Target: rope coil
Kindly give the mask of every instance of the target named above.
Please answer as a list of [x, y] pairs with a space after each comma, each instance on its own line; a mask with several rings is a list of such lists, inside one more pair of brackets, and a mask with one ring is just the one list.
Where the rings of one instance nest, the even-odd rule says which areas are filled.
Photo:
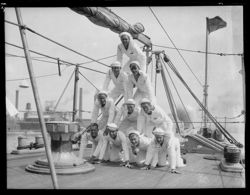
[[231, 146], [225, 146], [224, 149], [224, 157], [226, 162], [229, 163], [239, 163], [240, 161], [241, 150], [235, 146], [233, 145], [229, 145]]

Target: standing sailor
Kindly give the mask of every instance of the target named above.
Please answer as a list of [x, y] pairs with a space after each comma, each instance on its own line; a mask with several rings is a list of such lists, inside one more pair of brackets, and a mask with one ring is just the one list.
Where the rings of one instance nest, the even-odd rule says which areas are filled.
[[[112, 123], [114, 119], [116, 112], [117, 112], [116, 109], [113, 99], [108, 97], [108, 96], [107, 92], [103, 91], [99, 91], [95, 100], [91, 118], [91, 123], [97, 123], [99, 127], [99, 129], [104, 131], [108, 123]], [[101, 119], [97, 121], [99, 112], [100, 109], [102, 115]]]
[[128, 100], [127, 99], [126, 87], [127, 79], [128, 76], [127, 75], [124, 71], [121, 71], [121, 63], [118, 61], [116, 61], [111, 64], [111, 69], [107, 72], [103, 87], [102, 89], [105, 91], [108, 91], [108, 88], [111, 80], [113, 81], [114, 87], [108, 94], [109, 97], [113, 98], [114, 102], [116, 101], [118, 97], [122, 94], [124, 97], [124, 101]]
[[[128, 148], [127, 139], [124, 133], [118, 130], [117, 124], [111, 123], [109, 125], [108, 123], [106, 130], [104, 131], [107, 131], [108, 135], [104, 137], [103, 143], [100, 155], [100, 159], [102, 160], [102, 159], [106, 161], [108, 160], [112, 162], [116, 162], [123, 161], [122, 165], [123, 165], [130, 168], [129, 161], [129, 153]], [[123, 158], [121, 152], [123, 151], [124, 153]], [[108, 153], [108, 156], [103, 156]]]
[[120, 132], [121, 130], [126, 136], [127, 134], [128, 129], [132, 127], [135, 128], [137, 127], [137, 118], [139, 114], [140, 110], [141, 109], [137, 106], [135, 106], [135, 101], [132, 99], [128, 99], [123, 105], [117, 114], [115, 118], [114, 122], [118, 127]]
[[[128, 84], [127, 86], [128, 98], [133, 98], [137, 104], [139, 103], [141, 99], [146, 98], [154, 102], [156, 102], [156, 99], [154, 93], [153, 95], [153, 91], [148, 75], [142, 71], [140, 69], [139, 63], [136, 61], [132, 61], [130, 64], [130, 69], [132, 73], [128, 77]], [[133, 90], [134, 86], [137, 88], [135, 93], [133, 96]]]
[[146, 56], [140, 48], [134, 41], [130, 33], [126, 32], [122, 32], [119, 36], [121, 40], [122, 43], [119, 44], [117, 50], [117, 59], [122, 65], [123, 58], [123, 54], [126, 54], [129, 58], [128, 62], [125, 62], [127, 63], [123, 65], [123, 69], [124, 71], [129, 73], [130, 72], [129, 67], [130, 62], [135, 60], [139, 62], [140, 69], [144, 72], [146, 72]]
[[150, 169], [150, 167], [162, 166], [166, 166], [167, 165], [167, 161], [166, 157], [168, 154], [168, 161], [170, 168], [171, 173], [180, 173], [176, 171], [176, 167], [181, 167], [185, 166], [183, 159], [181, 158], [180, 145], [179, 139], [171, 134], [166, 133], [165, 131], [160, 128], [155, 128], [153, 132], [154, 136], [153, 140], [151, 142], [148, 148], [146, 158], [144, 165], [146, 165], [141, 169]]
[[130, 129], [128, 133], [129, 143], [129, 162], [132, 163], [136, 163], [136, 165], [141, 165], [145, 162], [147, 151], [152, 139], [144, 136], [139, 134], [141, 133], [140, 132], [134, 129]]
[[143, 98], [140, 103], [140, 104], [142, 108], [138, 117], [137, 126], [138, 131], [139, 131], [147, 137], [148, 137], [152, 138], [153, 136], [152, 132], [154, 128], [155, 127], [159, 127], [163, 129], [166, 133], [173, 134], [174, 136], [173, 123], [169, 116], [158, 106], [153, 104], [149, 99], [145, 98]]

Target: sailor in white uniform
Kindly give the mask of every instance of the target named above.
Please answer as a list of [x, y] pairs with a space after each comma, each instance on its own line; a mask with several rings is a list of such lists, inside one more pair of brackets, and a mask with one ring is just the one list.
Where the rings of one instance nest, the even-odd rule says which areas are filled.
[[[101, 147], [100, 159], [102, 160], [114, 162], [118, 162], [122, 161], [123, 162], [122, 165], [130, 168], [131, 167], [129, 164], [129, 152], [128, 148], [127, 139], [124, 133], [118, 130], [117, 124], [111, 123], [107, 125], [108, 135], [106, 136], [104, 136], [102, 148]], [[121, 153], [123, 150], [123, 156], [122, 153]]]
[[[108, 96], [107, 92], [103, 91], [99, 91], [95, 100], [91, 118], [91, 123], [97, 123], [98, 125], [100, 130], [104, 131], [106, 127], [107, 123], [112, 123], [117, 112], [113, 99], [108, 97]], [[99, 111], [101, 111], [102, 116], [100, 120], [97, 120], [98, 118]]]
[[154, 128], [155, 127], [159, 127], [163, 129], [166, 133], [170, 133], [175, 134], [173, 128], [173, 123], [169, 116], [158, 106], [153, 104], [152, 103], [149, 99], [145, 98], [143, 98], [140, 103], [141, 107], [141, 110], [138, 117], [137, 126], [137, 130], [147, 137], [152, 138], [153, 136], [152, 132]]
[[79, 157], [82, 158], [83, 158], [84, 154], [84, 150], [85, 150], [88, 143], [90, 140], [92, 143], [92, 148], [90, 162], [94, 161], [94, 160], [99, 158], [100, 153], [103, 142], [103, 132], [98, 130], [98, 125], [97, 123], [93, 123], [87, 128], [77, 133], [77, 135], [81, 135], [81, 140], [80, 144]]
[[[167, 166], [165, 165], [169, 164], [171, 174], [172, 173], [180, 173], [176, 171], [177, 166], [178, 167], [184, 167], [185, 165], [183, 159], [181, 158], [180, 145], [179, 139], [171, 134], [166, 133], [165, 131], [160, 128], [155, 128], [153, 132], [154, 136], [154, 138], [151, 142], [148, 148], [145, 163], [144, 162], [145, 166], [141, 169], [150, 169], [150, 167], [163, 166]], [[168, 164], [166, 157], [168, 154]]]
[[117, 114], [115, 118], [114, 123], [118, 126], [119, 130], [120, 131], [121, 131], [126, 135], [129, 128], [134, 127], [132, 128], [137, 128], [137, 118], [139, 114], [140, 110], [141, 109], [137, 106], [135, 106], [135, 101], [132, 99], [128, 99], [123, 105]]
[[[150, 99], [152, 102], [156, 103], [156, 99], [151, 85], [150, 80], [147, 74], [140, 70], [139, 63], [136, 61], [132, 61], [130, 64], [130, 69], [132, 73], [133, 74], [129, 74], [128, 78], [128, 82], [127, 87], [128, 98], [133, 98], [137, 104], [139, 103], [141, 99], [146, 98]], [[136, 91], [133, 96], [133, 88], [136, 87]]]
[[141, 165], [145, 162], [147, 151], [152, 139], [141, 135], [139, 131], [134, 129], [132, 129], [128, 131], [129, 145], [129, 162], [132, 163], [136, 163], [136, 165]]
[[108, 96], [112, 98], [113, 98], [114, 102], [116, 101], [118, 97], [122, 94], [124, 98], [124, 101], [127, 101], [127, 97], [126, 88], [127, 80], [128, 78], [127, 73], [121, 70], [121, 65], [119, 61], [116, 61], [111, 64], [111, 69], [107, 72], [105, 80], [102, 88], [104, 91], [108, 91], [109, 85], [111, 80], [113, 81], [114, 87], [111, 91], [108, 92]]
[[127, 63], [126, 61], [126, 64], [124, 64], [122, 69], [126, 72], [128, 73], [130, 72], [129, 68], [130, 62], [135, 60], [139, 62], [140, 69], [144, 72], [146, 72], [146, 56], [140, 48], [135, 42], [132, 37], [130, 33], [126, 32], [123, 32], [119, 34], [122, 43], [119, 44], [117, 50], [117, 61], [119, 61], [122, 65], [123, 58], [123, 54], [126, 54], [129, 59]]

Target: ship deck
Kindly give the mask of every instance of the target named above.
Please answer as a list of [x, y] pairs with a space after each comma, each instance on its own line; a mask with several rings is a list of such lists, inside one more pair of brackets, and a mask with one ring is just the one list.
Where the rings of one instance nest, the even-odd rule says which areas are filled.
[[[57, 175], [59, 189], [153, 189], [200, 188], [245, 188], [245, 170], [241, 173], [225, 172], [220, 169], [219, 165], [220, 161], [218, 160], [210, 160], [202, 158], [208, 154], [188, 153], [184, 155], [187, 161], [187, 167], [177, 168], [182, 174], [172, 174], [169, 172], [167, 167], [163, 167], [149, 170], [141, 170], [137, 168], [129, 169], [125, 167], [121, 167], [117, 164], [113, 163], [101, 164], [95, 164], [95, 170], [88, 173], [73, 175]], [[50, 175], [36, 174], [25, 171], [25, 167], [29, 164], [33, 164], [33, 162], [39, 158], [44, 158], [46, 153], [39, 153], [37, 154], [7, 155], [7, 189], [53, 189], [52, 180]]]

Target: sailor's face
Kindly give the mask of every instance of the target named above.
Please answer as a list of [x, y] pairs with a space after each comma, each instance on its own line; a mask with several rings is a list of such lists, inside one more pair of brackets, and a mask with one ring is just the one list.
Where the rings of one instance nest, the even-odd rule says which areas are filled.
[[131, 134], [129, 137], [129, 139], [132, 145], [136, 146], [139, 145], [139, 136], [135, 134]]
[[135, 106], [136, 105], [131, 104], [127, 104], [127, 106], [128, 114], [129, 114], [133, 113]]
[[152, 114], [152, 112], [151, 105], [148, 103], [142, 103], [141, 106], [145, 113], [148, 114]]
[[121, 68], [119, 67], [112, 67], [112, 72], [116, 75], [118, 75], [120, 72]]
[[109, 134], [112, 139], [115, 139], [117, 136], [117, 131], [109, 131]]
[[94, 138], [97, 137], [98, 133], [98, 129], [95, 125], [94, 127], [92, 127], [90, 132], [92, 137]]
[[164, 136], [162, 135], [155, 135], [155, 139], [158, 144], [162, 144], [164, 140]]
[[121, 41], [125, 47], [127, 47], [130, 41], [130, 38], [128, 36], [124, 35], [121, 37]]
[[139, 69], [137, 65], [138, 64], [133, 64], [133, 62], [130, 66], [130, 69], [133, 75], [137, 75], [139, 73]]
[[99, 95], [98, 98], [101, 105], [104, 106], [106, 103], [106, 96], [104, 95]]

